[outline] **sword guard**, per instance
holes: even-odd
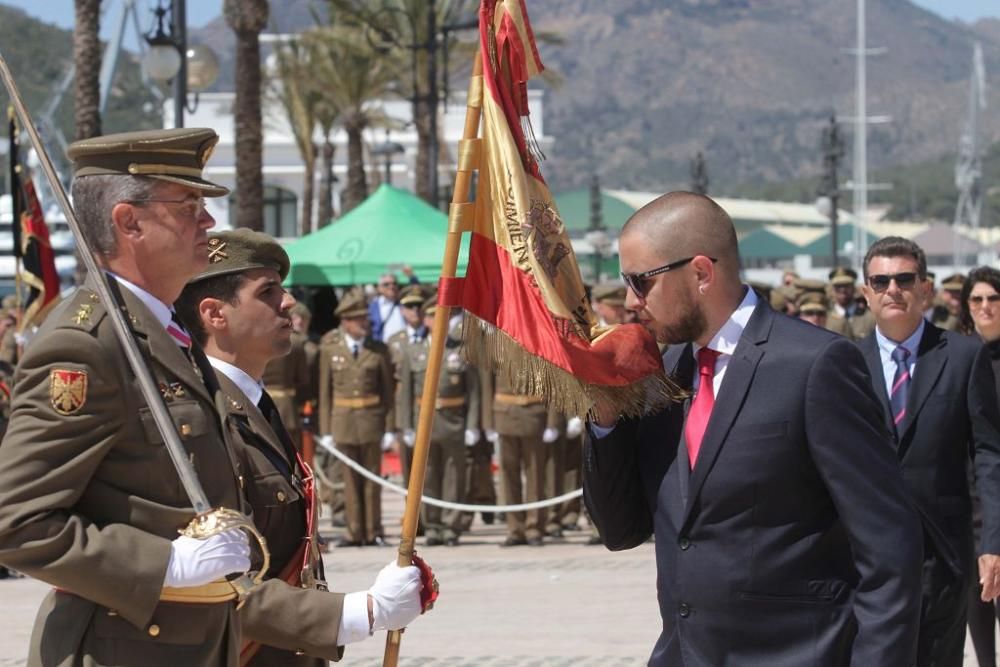
[[[256,539],[263,557],[262,568],[251,577],[249,572],[229,581],[239,600],[237,608],[241,607],[251,590],[262,582],[270,564],[270,555],[265,538],[256,527],[248,516],[238,511],[226,508],[219,508],[195,516],[185,528],[179,531],[182,535],[196,539],[205,539],[235,528],[243,530]]]

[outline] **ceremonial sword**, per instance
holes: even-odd
[[[71,204],[25,105],[4,57],[0,53],[0,74],[14,106],[37,154],[43,170],[71,229],[80,250],[79,254],[94,282],[95,290],[106,311],[162,438],[185,491],[193,506],[196,516],[180,533],[193,538],[202,539],[236,528],[245,530],[258,541],[264,560],[262,569],[251,579],[247,573],[229,582],[241,601],[253,586],[261,582],[269,566],[270,558],[265,539],[249,517],[236,510],[227,508],[212,508],[179,436],[168,410],[123,313],[109,286],[105,275],[83,235]]]

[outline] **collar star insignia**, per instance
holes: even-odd
[[[76,313],[73,320],[77,325],[81,325],[89,321],[91,313],[93,312],[93,306],[89,304],[83,304]]]
[[[210,263],[218,263],[229,257],[225,250],[227,243],[218,238],[213,238],[208,241],[209,253],[209,259]]]

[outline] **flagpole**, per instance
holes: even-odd
[[[436,309],[431,334],[431,339],[412,461],[397,562],[400,567],[409,566],[412,561],[434,415],[441,367],[451,312],[451,308],[439,304]],[[460,160],[456,175],[441,275],[442,280],[455,278],[464,227],[460,218],[454,214],[456,207],[468,203],[472,173],[475,168],[474,159]],[[467,100],[467,108],[462,143],[478,141],[483,89],[481,52],[476,52]],[[402,630],[388,631],[382,667],[396,667],[398,662]]]

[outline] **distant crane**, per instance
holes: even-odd
[[[954,218],[954,237],[953,260],[956,267],[960,265],[962,257],[960,227],[968,227],[974,239],[978,240],[982,206],[981,165],[981,154],[978,139],[978,121],[979,111],[986,109],[985,70],[980,42],[975,42],[973,49],[972,68],[970,79],[968,114],[965,127],[959,142],[959,153],[955,169],[955,185],[960,192]]]

